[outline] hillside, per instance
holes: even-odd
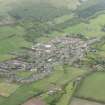
[[[61,34],[65,34],[65,30],[68,30],[65,28],[68,28],[81,22],[87,22],[87,19],[92,15],[93,17],[96,12],[97,14],[103,11],[104,11],[104,6],[100,6],[104,4],[104,0],[99,0],[101,1],[95,0],[65,0],[65,2],[62,0],[57,0],[59,1],[53,0],[42,0],[44,1],[38,0],[11,0],[3,1],[5,0],[0,0],[0,33],[1,31],[0,39],[4,38],[6,40],[2,40],[0,43],[1,43],[0,49],[3,51],[1,53],[0,51],[1,59],[9,58],[7,57],[7,53],[10,53],[10,51],[15,51],[13,50],[21,49],[21,47],[35,43],[39,41],[45,41],[49,40],[50,37],[55,37],[57,33],[57,35]],[[15,42],[11,42],[14,39],[12,38],[16,38],[16,41],[20,43],[18,47]],[[10,50],[7,50],[7,46],[5,47],[4,43],[8,40],[8,49]],[[95,5],[99,5],[96,9],[92,10],[97,6]],[[14,36],[15,37],[10,37],[10,36]],[[22,43],[19,42],[23,41],[22,42]],[[6,38],[4,37],[7,36]],[[85,17],[86,15],[86,19]],[[19,38],[18,36],[19,34]]]
[[[105,0],[0,0],[0,105],[62,105],[105,105]]]
[[[20,18],[34,18],[32,17],[36,18],[40,18],[44,19],[42,18],[46,19],[45,18],[49,19],[54,18],[58,16],[61,16],[65,14],[70,14],[71,12],[71,10],[77,9],[78,5],[79,7],[81,3],[79,0],[65,0],[65,3],[64,0],[42,0],[44,1],[36,0],[17,0],[19,1],[13,0],[8,0],[5,2],[4,0],[0,0],[0,15],[1,15],[0,17],[3,18],[4,18],[9,15],[10,16],[12,16],[19,19]]]

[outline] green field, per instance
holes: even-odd
[[[3,82],[1,82],[0,85],[0,96],[7,97],[9,96],[16,91],[16,89],[20,88],[19,87],[19,85],[15,84],[11,84]]]
[[[105,23],[105,14],[101,15],[100,15],[97,17],[89,20],[87,24],[85,23],[81,23],[77,25],[75,25],[71,27],[66,28],[64,31],[68,33],[72,33],[76,34],[80,33],[86,36],[87,37],[100,37],[105,35],[105,32],[104,32],[101,30],[103,26]]]
[[[91,75],[85,79],[80,87],[80,88],[76,94],[76,96],[86,98],[90,98],[88,99],[95,100],[105,102],[105,80],[104,82],[105,78],[105,73],[103,72],[96,72],[98,73],[93,73],[95,74]]]
[[[73,100],[72,100],[70,105],[88,105],[86,104],[91,105],[104,105],[102,104],[97,102],[85,100],[83,99],[73,98]]]
[[[10,53],[18,51],[22,48],[20,47],[23,47],[28,46],[26,47],[30,46],[30,43],[25,41],[23,37],[23,36],[25,33],[23,28],[19,26],[2,26],[4,27],[0,27],[0,61],[2,61],[10,58],[14,56],[8,54],[10,54]]]
[[[64,17],[66,16],[66,20],[65,18],[63,20],[62,16],[61,18],[54,19],[57,20],[59,23],[59,21],[61,22],[57,25],[55,25],[55,27],[59,27],[61,31],[56,31],[56,30],[51,32],[49,35],[49,37],[55,38],[53,37],[56,36],[54,37],[59,36],[63,36],[67,34],[67,35],[80,34],[87,38],[96,37],[100,37],[105,36],[104,26],[105,24],[105,14],[103,13],[104,14],[100,14],[96,16],[95,17],[85,21],[78,20],[78,21],[74,19],[73,21],[73,18],[69,18],[71,17],[66,15],[64,15]],[[77,22],[76,24],[75,21],[77,21]],[[45,38],[40,39],[42,40]],[[71,22],[74,21],[74,22],[74,23]],[[74,25],[72,25],[73,23]]]
[[[56,105],[68,105],[69,104],[71,99],[76,87],[73,87],[73,82],[72,82],[68,84],[65,89],[65,92]]]
[[[17,76],[21,78],[26,78],[30,77],[34,72],[35,75],[35,71],[20,71],[16,73]]]

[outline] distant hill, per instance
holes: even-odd
[[[52,19],[52,18],[66,14],[70,14],[72,9],[73,10],[74,10],[80,6],[81,2],[81,0],[5,0],[7,1],[3,0],[0,0],[0,19],[2,19],[3,17],[3,19],[9,16],[12,16],[16,18],[16,19],[31,18],[37,18]]]

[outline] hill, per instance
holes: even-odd
[[[63,15],[68,13],[69,15],[71,12],[71,10],[77,9],[80,4],[81,4],[80,0],[56,0],[58,1],[54,0],[42,0],[44,1],[38,0],[17,0],[19,1],[15,0],[11,0],[3,1],[5,0],[0,0],[0,18],[4,18],[8,16],[8,15],[11,16],[15,17],[16,19],[25,18],[34,18],[32,17],[37,18],[42,18],[46,19],[44,18],[50,19],[55,18],[55,17]]]

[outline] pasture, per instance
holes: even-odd
[[[14,56],[8,54],[11,54],[9,53],[16,51],[14,52],[18,52],[21,48],[22,47],[28,46],[26,47],[30,46],[30,43],[25,41],[23,37],[23,36],[25,33],[23,28],[19,26],[2,26],[4,27],[0,27],[0,61],[6,60],[11,58],[12,57]]]
[[[86,100],[76,98],[72,98],[74,99],[72,100],[70,105],[104,105],[100,103],[99,103]]]
[[[87,99],[94,100],[101,102],[105,102],[105,80],[104,82],[105,78],[105,73],[103,72],[97,72],[89,76],[85,79],[81,85],[79,90],[77,91],[76,96],[78,97],[82,97]]]
[[[11,84],[3,82],[1,82],[0,85],[0,96],[8,97],[9,96],[16,91],[16,89],[20,88],[19,87],[19,85],[15,84]]]
[[[102,29],[105,24],[105,14],[101,14],[103,15],[100,15],[95,18],[91,19],[88,21],[87,22],[87,23],[80,22],[82,23],[75,25],[71,27],[71,26],[65,29],[64,28],[64,32],[78,34],[79,33],[85,36],[90,38],[91,37],[97,37],[104,36],[105,34],[105,32],[102,31]]]

